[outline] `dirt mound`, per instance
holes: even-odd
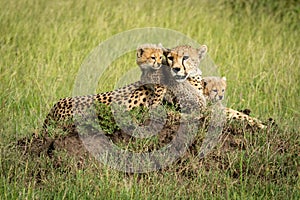
[[[187,122],[180,120],[180,117],[171,114],[163,127],[155,137],[155,140],[148,140],[143,143],[144,139],[138,139],[129,135],[123,131],[118,129],[114,130],[113,134],[100,134],[96,131],[92,129],[87,129],[89,133],[88,135],[81,135],[74,129],[66,134],[53,137],[42,136],[41,134],[34,134],[30,137],[21,139],[17,142],[16,146],[22,151],[24,155],[28,155],[36,157],[45,156],[53,160],[53,166],[59,168],[62,159],[60,154],[57,152],[63,152],[69,156],[75,158],[79,168],[86,166],[84,163],[86,158],[93,159],[93,155],[89,152],[99,152],[103,149],[107,149],[111,144],[115,144],[126,149],[130,146],[132,151],[140,152],[144,151],[149,152],[165,147],[175,138],[179,139],[178,141],[186,139],[184,135],[178,135],[178,130],[187,123],[191,124],[191,122]],[[242,125],[238,123],[231,123],[231,124],[224,126],[221,134],[219,135],[217,147],[212,150],[208,155],[207,159],[214,160],[215,162],[222,163],[222,168],[224,168],[224,156],[227,152],[239,150],[245,150],[251,144],[245,137],[245,133],[250,134],[258,134],[260,131],[252,127],[246,125]],[[205,135],[207,124],[204,119],[200,119],[200,127],[204,127],[197,136],[195,136],[184,157],[179,159],[177,163],[180,163],[188,157],[197,157]],[[243,111],[249,114],[251,110],[247,109]],[[145,120],[143,125],[148,125],[149,121]]]
[[[85,134],[78,133],[77,129],[50,137],[39,134],[34,134],[30,137],[20,139],[15,146],[23,156],[24,162],[33,162],[35,166],[31,173],[35,174],[31,177],[38,183],[43,182],[49,178],[48,174],[55,170],[59,173],[74,174],[79,170],[88,170],[99,174],[99,170],[108,168],[101,162],[95,158],[95,154],[110,150],[113,144],[120,149],[130,150],[133,152],[153,152],[160,149],[167,148],[171,142],[175,140],[179,143],[186,140],[187,136],[185,132],[178,134],[181,130],[187,130],[189,126],[193,127],[195,121],[198,126],[195,136],[193,135],[188,147],[181,156],[168,166],[163,168],[159,172],[171,172],[187,178],[195,177],[204,170],[208,172],[212,170],[222,173],[228,173],[232,178],[237,179],[244,175],[273,180],[292,172],[296,178],[298,175],[294,162],[298,155],[299,149],[294,140],[282,138],[282,132],[274,122],[274,120],[270,120],[266,123],[268,126],[267,130],[259,130],[246,124],[242,124],[236,121],[225,125],[216,139],[215,144],[207,153],[204,158],[200,158],[199,154],[206,137],[208,125],[207,120],[203,118],[195,120],[183,120],[177,115],[168,115],[167,119],[163,126],[157,134],[148,138],[144,138],[134,137],[119,129],[113,129],[105,124],[106,130],[113,130],[113,132],[102,133],[90,126],[85,127]],[[142,121],[141,125],[148,126],[151,122],[147,119]],[[251,110],[244,110],[244,112],[249,114]],[[178,144],[178,148],[183,147]],[[266,154],[271,156],[266,158]],[[184,141],[181,145],[185,145]]]

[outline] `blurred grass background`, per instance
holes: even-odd
[[[229,106],[236,109],[243,108],[250,108],[253,114],[261,119],[274,118],[281,128],[285,130],[283,137],[299,133],[299,123],[300,65],[299,61],[300,49],[299,31],[300,19],[300,6],[299,1],[247,0],[196,1],[192,0],[180,1],[146,1],[142,0],[124,1],[82,1],[10,0],[1,0],[0,5],[0,83],[1,87],[0,102],[0,117],[1,145],[4,146],[9,142],[30,134],[41,126],[44,119],[49,110],[58,99],[71,95],[73,84],[80,66],[84,59],[97,45],[115,34],[135,28],[152,27],[161,27],[178,31],[209,47],[209,55],[219,68],[221,75],[226,75],[228,82],[227,98]],[[122,57],[113,64],[105,75],[112,82],[99,83],[100,91],[105,91],[113,89],[113,85],[124,72],[136,66],[133,53]],[[124,190],[125,197],[130,197],[131,189]],[[176,184],[165,190],[170,192]],[[6,184],[3,189],[4,193],[8,187]],[[30,188],[28,195],[34,193]],[[173,182],[171,177],[167,182]],[[69,187],[70,191],[77,189]],[[168,197],[166,193],[162,196]]]

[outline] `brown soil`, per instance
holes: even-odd
[[[41,134],[34,134],[30,137],[20,139],[16,145],[24,154],[31,155],[38,157],[45,155],[52,159],[56,152],[63,151],[76,158],[82,163],[86,157],[92,157],[89,152],[93,151],[98,151],[99,147],[104,148],[112,143],[120,145],[124,147],[124,145],[133,144],[138,141],[136,139],[120,130],[115,130],[113,134],[100,134],[96,131],[91,129],[88,136],[80,136],[74,128],[72,131],[66,134],[57,136],[53,138],[48,137]],[[253,134],[257,133],[258,129],[248,126],[241,127],[241,124],[232,123],[223,127],[223,130],[219,137],[218,148],[209,153],[214,154],[217,150],[223,154],[229,151],[233,151],[239,149],[245,149],[248,144],[244,137],[244,132],[249,132]],[[171,115],[162,129],[157,135],[158,141],[147,146],[148,147],[139,148],[139,152],[143,150],[150,151],[160,148],[168,144],[176,137],[181,137],[185,139],[184,135],[177,135],[180,126],[184,126],[185,122],[180,120],[178,116]],[[187,154],[194,156],[197,156],[204,136],[199,136],[194,137],[194,140],[190,146]],[[249,114],[251,110],[247,109],[241,112]],[[205,126],[203,118],[200,126]],[[84,146],[89,145],[89,151]],[[143,124],[147,125],[147,121]]]
[[[277,177],[294,170],[294,176],[298,176],[297,171],[293,165],[294,160],[297,158],[299,149],[295,144],[287,140],[278,137],[280,130],[273,120],[268,120],[268,130],[261,131],[251,127],[234,122],[223,127],[222,133],[219,135],[217,145],[202,159],[199,158],[199,150],[205,136],[199,130],[199,134],[195,136],[187,151],[178,159],[173,164],[166,167],[160,171],[172,171],[188,177],[193,177],[202,170],[219,170],[230,171],[232,178],[239,178],[241,174],[247,172],[247,175],[251,174],[266,179],[266,178],[276,180]],[[180,141],[185,139],[185,135],[178,135],[178,130],[183,124],[192,122],[180,121],[177,116],[169,116],[168,120],[157,136],[157,141],[146,143],[148,145],[140,145],[141,139],[134,138],[120,130],[116,130],[111,134],[100,134],[96,131],[92,129],[88,130],[89,134],[81,136],[75,131],[69,132],[52,138],[41,136],[41,134],[34,134],[30,137],[21,139],[16,143],[16,147],[21,151],[24,156],[42,163],[43,158],[47,158],[47,163],[59,171],[68,173],[75,170],[89,168],[92,166],[97,166],[97,170],[103,165],[89,153],[93,151],[99,152],[112,144],[116,144],[120,147],[139,146],[133,150],[136,151],[152,152],[152,151],[166,146],[173,140],[177,138]],[[40,167],[41,170],[34,176],[37,182],[42,180],[48,172],[47,168]],[[267,161],[263,161],[267,151],[275,155],[284,155],[288,152],[288,156],[285,156],[285,160],[279,159],[274,156]],[[250,168],[245,159],[240,168],[240,153],[247,157],[251,157],[252,164]],[[202,120],[201,127],[207,127],[203,119],[199,119]],[[274,170],[274,173],[267,172],[272,166]],[[262,148],[267,144],[268,148]],[[146,119],[145,126],[148,123]],[[246,113],[250,113],[247,109]],[[89,151],[86,149],[88,145]],[[71,158],[73,162],[70,164]],[[279,165],[284,167],[278,167]]]

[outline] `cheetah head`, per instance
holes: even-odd
[[[215,102],[219,101],[224,99],[225,92],[227,84],[226,83],[226,78],[224,77],[205,77],[202,79],[203,93],[210,101]]]
[[[164,53],[164,52],[168,51],[160,44],[156,45],[157,44],[143,44],[137,48],[137,56],[136,61],[139,66],[141,69],[143,71],[151,69],[157,70],[158,69],[162,66]]]
[[[200,70],[198,67],[200,63],[200,62],[205,56],[207,52],[207,47],[206,45],[202,45],[201,47],[197,49],[192,47],[188,45],[181,45],[183,46],[178,46],[170,50],[165,52],[165,55],[167,59],[167,63],[170,67],[171,69],[171,73],[175,78],[178,82],[182,82],[186,80],[189,76],[193,76],[198,74],[202,72]]]

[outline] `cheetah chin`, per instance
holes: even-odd
[[[174,77],[177,82],[184,82],[188,77],[188,75],[182,76],[184,75],[175,75]]]
[[[152,69],[157,70],[161,68],[162,66],[162,64],[158,64],[155,66],[151,66]]]

